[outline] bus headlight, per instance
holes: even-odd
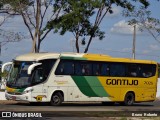
[[[22,92],[24,93],[22,94],[25,94],[33,91],[33,88],[28,88]]]

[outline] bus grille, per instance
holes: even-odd
[[[22,93],[15,92],[17,93],[13,92],[8,92],[8,94],[17,95],[22,95]]]

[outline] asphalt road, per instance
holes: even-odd
[[[29,103],[15,103],[9,104],[11,103],[0,104],[0,108],[1,114],[3,111],[16,112],[36,112],[41,113],[46,117],[53,117],[51,116],[57,117],[61,116],[62,117],[101,117],[110,117],[115,116],[120,117],[118,116],[124,117],[122,116],[132,117],[133,112],[134,113],[139,114],[149,113],[153,114],[156,113],[159,118],[160,116],[160,100],[156,100],[158,101],[150,102],[137,103],[132,106],[125,106],[119,105],[117,102],[115,105],[109,106],[105,106],[100,103],[65,103],[60,106],[51,106],[47,104],[30,105]],[[43,114],[44,112],[46,114]]]
[[[96,102],[98,103],[93,103],[89,102],[85,103],[64,103],[60,106],[51,106],[48,104],[41,104],[31,105],[28,103],[23,102],[19,103],[20,102],[16,103],[9,104],[11,103],[0,104],[0,111],[160,111],[160,100],[156,100],[158,101],[150,102],[136,103],[132,106],[125,106],[119,105],[117,102],[116,104],[111,106],[107,105],[101,105],[103,104]]]

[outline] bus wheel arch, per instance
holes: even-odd
[[[54,91],[51,97],[50,102],[52,106],[57,106],[61,105],[64,100],[64,93],[60,90],[56,90],[58,91]]]
[[[128,106],[130,106],[134,104],[135,100],[135,93],[132,91],[128,91],[125,95],[123,105]]]

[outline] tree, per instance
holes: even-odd
[[[60,32],[61,35],[63,35],[68,31],[72,33],[74,35],[76,42],[75,44],[77,52],[80,52],[79,45],[79,41],[82,40],[82,44],[87,44],[85,49],[83,53],[87,53],[90,45],[93,39],[93,38],[98,37],[101,41],[104,37],[104,32],[100,30],[100,25],[102,22],[107,13],[108,13],[112,14],[113,12],[112,6],[115,5],[119,6],[129,11],[133,11],[135,6],[134,3],[137,2],[141,3],[142,6],[147,7],[149,4],[150,3],[146,0],[133,0],[129,1],[125,0],[75,0],[55,0],[54,6],[54,10],[61,8],[62,8],[62,11],[63,15],[62,15],[56,19],[52,20],[49,23],[48,21],[47,28],[50,29],[54,29],[56,33],[57,32]],[[62,3],[64,4],[66,5],[62,5]]]
[[[130,18],[130,20],[128,21],[130,25],[136,24],[138,25],[140,30],[143,31],[145,30],[148,31],[149,34],[159,43],[160,43],[160,39],[158,39],[160,35],[160,20],[156,18],[153,18],[151,15],[151,11],[150,11],[143,7],[139,8],[141,9],[135,9],[135,10],[131,12],[125,11],[123,11],[123,15],[126,17]]]
[[[0,29],[0,38],[1,36],[0,45],[0,56],[1,54],[1,50],[2,46],[6,45],[7,43],[14,42],[18,42],[24,38],[24,37],[21,32],[15,32],[12,30],[7,30],[7,31],[3,29]],[[1,18],[0,25],[1,28],[3,24],[6,23],[8,18],[18,15],[15,13],[10,11],[10,9],[6,4],[7,0],[0,0],[0,14]]]
[[[23,19],[24,23],[28,30],[31,38],[32,40],[32,52],[39,52],[41,43],[46,37],[51,30],[52,29],[44,29],[45,24],[48,23],[45,21],[48,21],[52,19],[56,19],[58,17],[60,10],[60,8],[53,12],[52,13],[51,9],[50,9],[53,4],[54,0],[9,0],[5,3],[8,3],[10,5],[9,9],[15,13],[19,14]]]

